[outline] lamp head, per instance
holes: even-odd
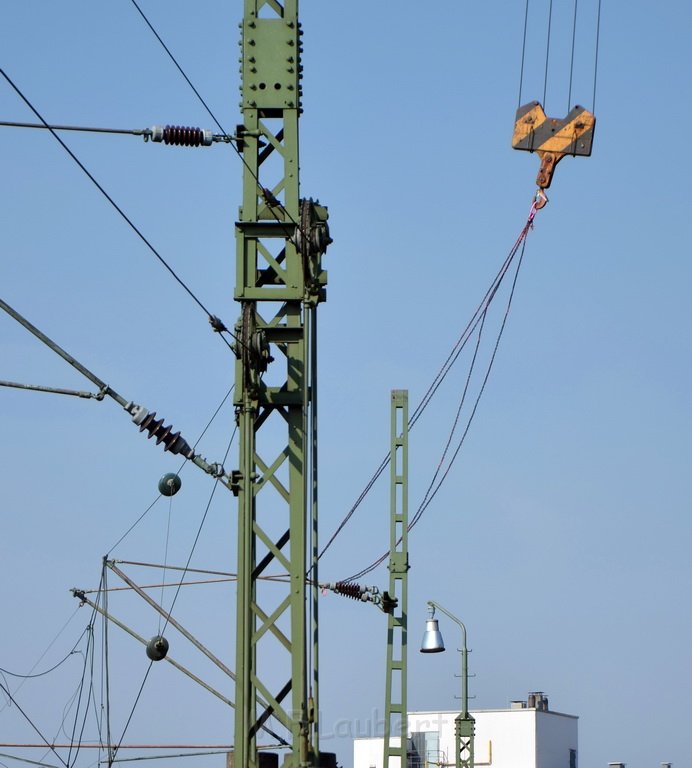
[[[426,620],[426,626],[421,645],[420,653],[439,653],[445,650],[443,639],[438,627],[438,620],[431,617]]]

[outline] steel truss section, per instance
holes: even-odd
[[[239,468],[233,475],[233,488],[238,497],[238,530],[235,729],[233,761],[235,768],[259,768],[268,758],[257,751],[256,734],[270,718],[287,730],[290,747],[284,765],[307,766],[317,763],[316,684],[317,651],[316,620],[311,614],[308,581],[317,582],[315,557],[308,557],[309,539],[316,552],[315,320],[317,304],[325,298],[326,273],[322,271],[320,258],[329,241],[326,209],[300,198],[298,128],[300,111],[301,45],[297,0],[245,0],[241,45],[241,88],[243,124],[237,128],[243,159],[243,199],[236,227],[237,265],[235,298],[242,310],[236,329],[235,407],[240,439]],[[260,576],[284,575],[282,582],[262,580]]]
[[[408,578],[409,563],[408,552],[408,390],[393,390],[391,394],[390,500],[390,548],[389,569],[390,573],[388,603],[393,607],[388,617],[385,710],[384,727],[384,768],[396,763],[403,768],[407,767],[408,728],[407,715],[407,652]],[[389,760],[396,757],[396,762]]]

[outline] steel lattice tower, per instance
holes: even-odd
[[[329,241],[326,208],[300,198],[298,128],[301,109],[301,39],[297,0],[245,0],[241,44],[242,125],[236,129],[243,158],[243,197],[236,229],[237,255],[236,298],[242,311],[236,329],[235,407],[240,438],[239,470],[233,474],[233,488],[238,497],[238,557],[234,768],[258,767],[257,735],[270,718],[287,728],[290,750],[285,763],[298,767],[316,764],[318,747],[316,715],[317,659],[316,591],[311,599],[309,581],[316,582],[316,527],[317,523],[315,322],[317,304],[325,298],[326,273],[321,269],[321,257]],[[284,576],[281,581],[267,580],[266,576]]]

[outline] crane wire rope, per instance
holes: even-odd
[[[575,52],[576,32],[578,8],[578,0],[574,0],[574,9],[572,31],[571,53],[570,60],[570,65],[569,84],[567,104],[567,113],[569,113],[571,106],[571,99],[573,79],[574,61]]]
[[[550,46],[552,26],[553,0],[550,0],[549,6],[548,23],[546,46],[545,68],[544,77],[543,103],[544,109],[546,104],[547,89],[549,62]]]
[[[467,344],[479,322],[483,313],[489,306],[508,271],[518,249],[532,226],[537,209],[535,199],[530,210],[526,223],[482,299],[425,393],[409,418],[408,428],[412,429],[427,407]],[[376,470],[318,555],[318,562],[343,530],[374,485],[389,464],[390,456],[388,453],[382,460]]]
[[[424,497],[408,526],[407,531],[411,531],[416,525],[442,486],[450,471],[466,439],[491,372],[510,311],[520,269],[523,262],[526,241],[524,237],[508,300],[503,318],[488,366],[480,388],[469,416],[463,433],[442,476],[431,493],[429,487]],[[389,550],[365,568],[349,577],[344,581],[352,582],[362,578],[383,563],[389,555]],[[451,432],[450,437],[456,427],[456,423]],[[435,477],[439,473],[439,467],[435,474]],[[446,445],[444,453],[448,450]]]
[[[525,60],[526,44],[528,23],[529,5],[529,0],[526,0],[525,5],[523,36],[522,50],[520,72],[520,78],[518,99],[517,108],[521,106]]]
[[[483,331],[487,314],[487,309],[483,314],[482,319],[479,325],[473,354],[464,386],[462,394],[448,438],[436,469],[426,490],[421,504],[425,504],[427,500],[444,463],[461,415],[466,399],[475,367],[482,338]]]
[[[182,279],[142,232],[91,173],[64,141],[59,136],[38,111],[25,95],[4,70],[0,66],[0,74],[26,105],[49,131],[67,153],[129,226],[162,265],[207,316],[212,326],[216,331],[219,322],[224,330],[219,330],[219,336],[228,347],[233,351],[231,343],[223,336],[224,331],[229,333],[237,343],[241,343],[239,339],[214,315],[210,312],[204,304]]]
[[[601,15],[601,0],[598,0],[598,2],[596,32],[595,60],[594,67],[594,78],[593,87],[592,106],[592,110],[595,114],[596,100],[596,93],[598,70],[600,37]]]

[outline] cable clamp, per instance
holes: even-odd
[[[213,330],[218,333],[226,332],[228,329],[220,318],[214,315],[209,315],[208,320]]]

